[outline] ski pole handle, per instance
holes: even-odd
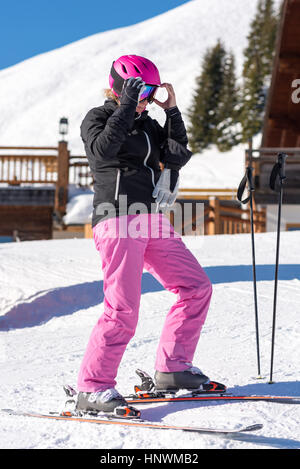
[[[277,161],[272,170],[270,177],[270,183],[269,183],[271,190],[273,190],[278,192],[277,188],[275,187],[277,178],[279,178],[280,183],[280,187],[281,187],[283,182],[286,178],[285,171],[285,165],[286,159],[288,155],[284,153],[278,153],[277,160]]]
[[[279,176],[282,182],[285,178],[286,179],[285,169],[286,159],[288,156],[287,154],[283,153],[279,153],[278,156],[279,172]]]
[[[249,191],[253,192],[255,189],[253,179],[253,167],[248,167],[247,170],[247,175],[248,185]]]

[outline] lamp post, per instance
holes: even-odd
[[[64,137],[68,132],[68,119],[66,117],[62,117],[59,122],[59,133],[62,137],[62,141],[66,141],[64,139]]]
[[[69,170],[69,156],[68,144],[64,137],[68,132],[68,120],[66,117],[62,117],[59,122],[59,134],[61,135],[61,139],[58,144],[58,152],[57,175],[56,187],[55,200],[55,211],[58,218],[61,222],[63,216],[66,211],[66,207],[68,199]]]

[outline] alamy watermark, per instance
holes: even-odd
[[[300,102],[300,79],[294,79],[292,83],[292,88],[297,88],[293,92],[291,96],[292,102],[295,104],[299,104]]]
[[[152,203],[150,209],[143,203],[137,202],[127,205],[127,195],[119,195],[119,199],[118,210],[113,203],[102,203],[97,206],[95,212],[97,216],[102,216],[101,221],[109,220],[109,230],[105,235],[106,237],[133,238],[143,237],[160,238],[164,238],[175,237],[184,235],[195,236],[199,236],[204,235],[204,202],[188,202],[180,203],[176,202],[172,207],[161,209],[159,210],[166,216],[163,222],[159,222],[160,217],[157,211],[157,203]],[[172,223],[168,222],[167,217],[172,219]]]

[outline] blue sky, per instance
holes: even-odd
[[[0,32],[0,69],[8,67],[33,56],[59,47],[96,33],[133,24],[145,20],[188,2],[190,0],[150,0],[146,1],[136,0],[25,0],[5,0],[1,2],[0,13],[1,23]]]

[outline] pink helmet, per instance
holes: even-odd
[[[150,85],[161,86],[160,78],[158,70],[154,63],[148,59],[140,56],[134,55],[124,55],[119,58],[113,62],[110,73],[109,78],[109,85],[113,92],[116,96],[120,96],[122,89],[124,81],[130,77],[141,77],[146,84]]]

